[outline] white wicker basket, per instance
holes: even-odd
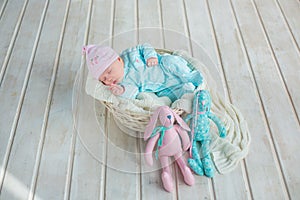
[[[119,109],[119,107],[110,102],[102,101],[98,100],[106,106],[108,110],[113,116],[116,121],[116,123],[120,129],[126,132],[133,131],[144,132],[145,128],[149,121],[150,117],[153,113],[151,111],[144,113],[146,112],[134,112],[130,111],[127,112]],[[156,49],[157,53],[163,54],[167,53],[168,54],[173,54],[173,51],[168,50],[164,49]],[[174,112],[181,116],[184,114],[184,110],[180,109],[173,109]],[[194,65],[187,60],[189,62],[189,66],[192,67],[193,70],[197,70],[197,68],[193,66]]]

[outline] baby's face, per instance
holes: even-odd
[[[112,63],[103,73],[98,80],[104,83],[106,85],[110,85],[108,86],[114,85],[122,81],[124,74],[124,65],[123,61],[120,57]]]

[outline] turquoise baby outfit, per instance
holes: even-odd
[[[155,93],[158,97],[165,96],[170,98],[172,102],[180,98],[184,94],[193,92],[195,88],[202,83],[203,79],[200,73],[196,70],[192,70],[188,65],[187,61],[179,56],[171,55],[167,54],[163,55],[158,54],[149,44],[143,44],[123,51],[120,56],[124,62],[124,77],[120,85],[124,86],[125,90],[121,97],[130,98],[135,98],[141,92],[150,92]],[[152,57],[158,58],[158,66],[147,67],[147,60]]]

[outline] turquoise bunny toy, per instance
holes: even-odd
[[[192,142],[191,153],[191,158],[188,159],[188,163],[191,168],[196,174],[200,175],[204,175],[204,174],[208,177],[214,177],[214,169],[212,160],[210,154],[210,144],[211,140],[210,129],[210,120],[212,120],[217,126],[219,133],[220,137],[226,137],[226,130],[220,119],[217,116],[210,112],[211,104],[211,98],[209,92],[206,90],[198,90],[194,96],[193,105],[193,112],[187,116],[186,121],[190,120],[191,138]]]

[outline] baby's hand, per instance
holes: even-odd
[[[123,87],[120,85],[111,85],[109,88],[113,94],[118,96],[123,94],[125,90],[124,87]]]
[[[158,65],[158,59],[156,57],[152,57],[148,59],[147,62],[147,66],[150,67]]]

